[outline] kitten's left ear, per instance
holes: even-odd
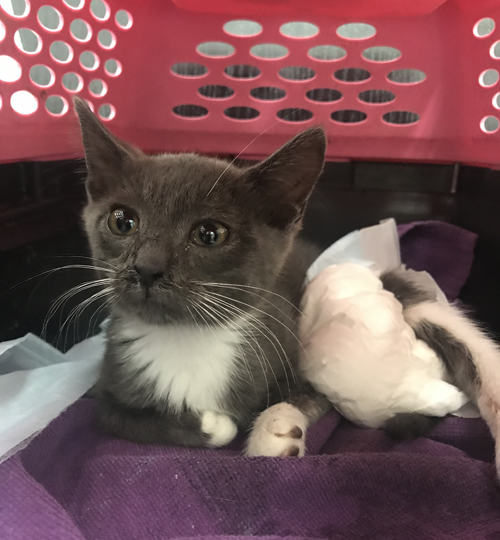
[[[302,132],[264,161],[246,171],[244,176],[245,180],[250,183],[253,192],[257,194],[259,199],[257,203],[271,225],[281,228],[286,228],[300,221],[308,199],[322,170],[327,143],[325,134],[322,128],[316,127]]]
[[[106,129],[102,123],[94,114],[82,99],[74,97],[74,105],[80,123],[88,173],[86,184],[88,192],[92,199],[97,199],[116,189],[130,161],[143,154],[137,149],[119,139]]]

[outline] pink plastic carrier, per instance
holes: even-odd
[[[500,166],[500,0],[355,0],[0,0],[0,161],[54,159],[82,156],[71,99],[76,94],[82,96],[113,131],[147,151],[193,151],[211,154],[239,154],[246,157],[266,156],[294,134],[317,123],[325,127],[329,136],[328,159],[399,160]]]

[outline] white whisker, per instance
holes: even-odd
[[[303,350],[302,344],[299,339],[293,331],[286,325],[281,321],[272,315],[267,312],[242,301],[231,298],[227,296],[216,293],[207,293],[214,297],[218,298],[222,298],[227,301],[235,302],[249,308],[254,310],[274,320],[289,332],[294,338]],[[287,356],[281,344],[277,338],[274,333],[273,335],[279,344],[282,349],[284,353],[295,381],[296,380],[294,371],[290,361]],[[272,332],[264,323],[258,319],[259,323],[264,325],[269,332]]]
[[[52,304],[43,322],[41,334],[42,337],[46,336],[47,327],[50,321],[59,309],[63,309],[66,303],[74,296],[79,293],[97,286],[109,285],[114,281],[108,277],[103,279],[95,280],[78,285],[70,289],[57,298]]]
[[[267,406],[269,406],[270,396],[270,392],[265,365],[269,365],[270,371],[274,374],[271,366],[262,348],[253,335],[249,336],[245,333],[247,330],[240,325],[237,325],[242,332],[240,336],[246,344],[250,347],[259,363],[261,369],[266,383],[267,395]],[[230,319],[229,315],[234,316],[235,314],[224,308],[221,304],[216,307],[207,305],[203,299],[201,303],[207,310],[211,310],[220,317],[235,325],[237,324]],[[250,336],[260,351],[260,355],[255,349],[251,342],[246,338]],[[253,381],[255,393],[256,391],[255,380],[250,370],[249,369],[249,374]],[[244,351],[241,349],[244,356],[244,362],[248,365]],[[217,308],[225,311],[226,315],[217,310]]]
[[[244,289],[251,289],[260,291],[274,296],[284,301],[289,305],[301,315],[304,315],[300,309],[296,307],[293,303],[281,295],[270,290],[254,286],[239,284],[229,284],[213,282],[207,282],[195,281],[196,284],[209,287],[213,287],[233,289],[240,290],[243,292],[247,292],[251,295],[251,292]],[[259,295],[258,296],[270,303],[270,301]],[[278,309],[276,305],[272,304],[273,305]]]
[[[73,319],[76,319],[76,324],[81,313],[95,301],[99,299],[108,295],[113,292],[113,287],[109,287],[99,291],[83,301],[72,309],[70,313],[66,319],[62,324],[58,333],[56,337],[57,341],[61,336],[66,326],[66,335],[63,346],[66,348],[66,346],[68,335],[69,325]]]
[[[291,370],[293,370],[284,350],[275,334],[261,321],[256,317],[243,310],[224,301],[219,299],[210,298],[206,293],[203,297],[206,302],[210,302],[223,309],[227,312],[233,315],[243,316],[247,319],[247,323],[261,334],[273,347],[282,365],[288,387],[288,390],[290,390],[287,372],[280,353],[272,339],[261,330],[262,327],[274,338],[282,350],[289,365]],[[273,375],[278,389],[280,389],[278,380],[276,374],[273,369],[271,364],[265,355],[260,345],[253,335],[251,337],[262,352],[267,364]],[[260,329],[257,324],[261,327]]]
[[[215,182],[205,197],[206,199],[210,195],[217,185],[219,181],[222,177],[227,171],[242,154],[246,150],[258,139],[263,135],[272,129],[282,121],[295,113],[300,109],[295,109],[284,117],[278,120],[251,140],[234,158],[227,166],[216,180]]]

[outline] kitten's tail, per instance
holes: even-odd
[[[385,422],[384,430],[390,438],[396,441],[404,441],[426,436],[437,424],[441,422],[442,418],[440,417],[429,417],[420,413],[398,413]]]
[[[415,332],[416,336],[425,342],[436,352],[443,362],[452,382],[468,396],[471,401],[477,405],[496,442],[496,455],[497,473],[500,477],[500,442],[496,441],[500,433],[500,347],[482,331],[456,307],[436,301],[434,293],[425,290],[414,282],[405,269],[401,268],[380,277],[385,289],[393,293],[402,305],[405,319]],[[412,429],[408,427],[408,423],[415,423],[415,415],[406,415],[406,427],[404,415],[399,415],[389,421],[387,426],[390,433],[396,427],[401,437],[405,431],[412,435]],[[422,434],[423,429],[434,427],[435,421],[419,422],[421,429],[413,430],[417,436]]]

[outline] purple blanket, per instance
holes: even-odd
[[[45,429],[27,448],[0,465],[0,539],[5,540],[107,540],[195,538],[231,538],[256,537],[267,539],[327,538],[332,539],[445,539],[500,539],[500,490],[494,473],[492,440],[482,419],[447,418],[429,437],[396,445],[380,431],[356,428],[333,411],[308,431],[308,455],[303,458],[244,458],[240,456],[241,440],[225,449],[215,450],[148,447],[108,438],[94,424],[94,402],[83,398]],[[455,298],[469,273],[476,236],[445,224],[423,223],[401,229],[403,257],[410,267],[428,269],[451,298]]]

